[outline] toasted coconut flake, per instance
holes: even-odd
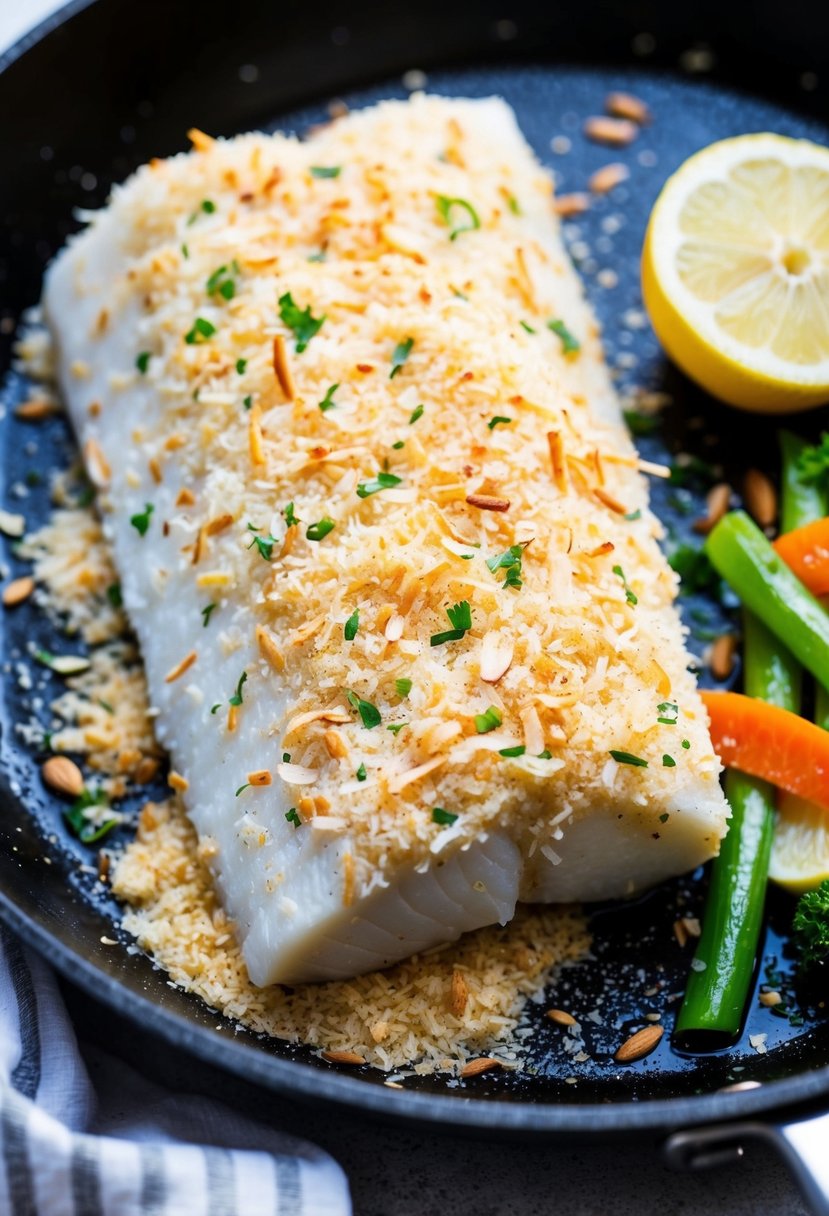
[[[626,165],[619,163],[611,163],[597,170],[590,178],[588,183],[590,191],[597,194],[606,194],[629,178],[629,171]]]
[[[167,782],[170,787],[180,793],[186,792],[189,788],[189,782],[185,777],[174,770],[171,770],[168,775]]]
[[[261,406],[257,403],[251,408],[248,431],[249,449],[251,461],[255,465],[264,465],[266,461],[261,423]]]
[[[560,431],[554,430],[547,433],[551,462],[553,481],[560,493],[567,494],[569,487],[569,483],[563,438]]]
[[[191,650],[165,677],[165,683],[171,683],[179,679],[197,660],[197,651]]]
[[[467,1079],[481,1075],[487,1072],[499,1069],[503,1066],[500,1060],[490,1057],[479,1057],[470,1061],[464,1065],[460,1072],[461,1079]]]
[[[205,536],[213,536],[219,534],[227,529],[233,522],[233,514],[223,514],[207,522],[204,527]]]
[[[300,786],[314,784],[317,780],[319,775],[317,770],[300,765],[282,761],[277,767],[277,775],[288,784]]]
[[[285,730],[285,739],[296,731],[316,721],[322,721],[340,725],[349,723],[352,719],[350,713],[343,709],[335,707],[331,709],[323,709],[310,711],[299,714],[292,718],[288,723]]]
[[[340,732],[333,730],[327,730],[324,735],[324,742],[329,755],[334,759],[346,759],[349,754],[348,748]]]
[[[111,478],[111,469],[97,440],[90,437],[84,444],[83,453],[85,466],[89,477],[93,484],[100,489],[106,488],[110,484]]]
[[[594,548],[590,550],[584,551],[584,555],[588,557],[593,558],[604,556],[614,551],[615,547],[613,542],[605,541]]]
[[[5,607],[14,607],[22,603],[30,597],[35,587],[35,579],[30,576],[24,576],[11,581],[3,588],[2,597],[2,602]]]
[[[462,1017],[465,1011],[469,995],[468,985],[462,973],[455,968],[452,974],[449,1004],[450,1011],[457,1017]]]
[[[553,206],[555,213],[564,218],[569,218],[583,213],[588,210],[590,203],[589,195],[582,192],[575,192],[559,195],[555,198]]]
[[[465,501],[469,505],[484,510],[499,512],[505,512],[509,510],[511,500],[491,495],[477,494],[466,495]]]
[[[436,756],[412,768],[391,777],[388,781],[389,793],[396,794],[400,792],[407,786],[420,780],[446,763],[446,756]]]
[[[321,614],[294,630],[289,636],[289,641],[292,646],[298,646],[302,645],[317,633],[326,622],[327,618],[326,614]]]
[[[513,660],[514,650],[514,642],[513,638],[498,630],[489,630],[483,637],[481,645],[480,668],[480,678],[487,683],[496,683],[508,670]]]
[[[534,756],[538,755],[545,749],[544,732],[537,710],[534,706],[527,706],[521,712],[520,716],[523,729],[524,743],[528,753]]]
[[[250,786],[257,787],[262,787],[272,785],[272,774],[268,769],[254,771],[247,774],[247,781]]]
[[[160,484],[162,480],[162,466],[156,457],[153,457],[148,460],[148,469],[155,484]]]
[[[291,402],[295,399],[296,391],[285,340],[283,334],[276,334],[273,340],[273,367],[276,378],[287,401]]]
[[[405,617],[398,613],[393,613],[389,618],[386,624],[384,632],[385,639],[389,642],[394,642],[399,641],[403,634],[405,623]]]
[[[594,496],[604,505],[616,514],[623,515],[628,513],[627,508],[614,497],[601,487],[594,487],[593,492]]]
[[[260,653],[276,672],[283,672],[285,664],[284,656],[270,632],[261,625],[256,625],[255,636]]]
[[[206,536],[205,527],[203,524],[197,532],[196,539],[193,545],[192,552],[192,564],[197,565],[206,550]]]
[[[212,148],[216,141],[211,137],[195,127],[188,129],[187,136],[196,151],[203,152],[207,152]]]
[[[183,487],[179,492],[176,499],[175,504],[178,507],[190,506],[195,504],[196,500],[195,496],[189,488]]]

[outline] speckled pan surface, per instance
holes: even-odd
[[[407,93],[402,74],[413,67],[428,72],[428,89],[461,97],[502,94],[516,110],[520,125],[542,161],[555,170],[560,191],[581,190],[591,172],[612,160],[625,161],[630,179],[564,230],[604,329],[607,354],[623,389],[640,386],[672,396],[657,430],[638,441],[645,456],[683,465],[671,483],[657,483],[653,498],[673,546],[688,542],[712,476],[723,474],[735,484],[750,465],[774,469],[774,424],[718,408],[665,364],[641,313],[637,263],[648,212],[664,178],[695,149],[730,134],[767,129],[826,142],[816,31],[798,46],[790,23],[775,47],[767,38],[739,47],[733,7],[686,30],[659,10],[584,5],[562,25],[557,14],[513,6],[510,21],[488,6],[420,6],[405,17],[367,5],[352,7],[347,22],[317,5],[312,30],[299,6],[287,5],[278,21],[270,5],[242,2],[226,38],[219,4],[208,0],[194,23],[154,2],[145,5],[137,32],[126,3],[77,6],[21,58],[10,53],[0,80],[0,134],[13,172],[0,185],[3,359],[21,309],[36,300],[42,267],[70,230],[72,207],[103,202],[109,185],[149,156],[181,149],[189,124],[222,134],[257,127],[303,130],[326,116],[326,103],[336,95],[352,106]],[[32,641],[54,650],[55,634],[36,611],[25,606],[0,620],[3,693],[0,711],[0,913],[72,978],[168,1039],[264,1085],[403,1118],[526,1132],[625,1130],[746,1114],[829,1092],[829,1027],[817,1017],[806,994],[790,992],[802,1019],[779,1018],[753,1001],[744,1034],[732,1050],[705,1059],[675,1053],[666,1035],[656,1053],[623,1069],[612,1060],[617,1045],[651,1011],[670,1028],[689,960],[672,935],[676,916],[698,914],[706,881],[701,873],[668,885],[633,906],[594,909],[595,962],[569,970],[557,989],[555,1003],[584,1011],[585,1062],[562,1051],[561,1031],[540,1016],[524,1072],[485,1076],[461,1086],[437,1077],[408,1082],[404,1091],[387,1090],[372,1070],[339,1073],[304,1050],[246,1035],[172,987],[147,959],[101,940],[118,938],[116,905],[96,889],[87,853],[64,829],[58,807],[41,791],[37,752],[24,746],[14,724],[40,714],[55,692],[52,674],[39,667],[29,688],[18,666]],[[48,514],[48,472],[73,460],[73,442],[62,419],[27,428],[11,414],[27,385],[9,372],[2,390],[0,507],[25,513],[30,529]],[[583,139],[580,127],[613,87],[625,87],[647,101],[656,119],[631,147],[613,153]],[[770,967],[789,985],[785,930],[792,908],[784,897],[771,898],[759,984]],[[698,596],[682,602],[697,655],[727,620],[729,604]],[[746,1080],[762,1082],[760,1088],[719,1094],[721,1088]],[[755,6],[748,41],[762,34],[763,13]],[[23,572],[7,545],[1,559],[9,571]],[[808,433],[826,423],[820,413],[803,421]],[[756,1034],[768,1035],[761,1055],[748,1042]]]

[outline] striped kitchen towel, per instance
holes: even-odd
[[[318,1148],[249,1120],[216,1102],[166,1093],[110,1057],[102,1070],[118,1100],[95,1094],[50,968],[27,952],[5,928],[0,928],[0,1216],[348,1216],[351,1210],[346,1179],[335,1161]]]

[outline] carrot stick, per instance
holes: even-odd
[[[822,518],[783,534],[773,543],[773,547],[793,572],[808,588],[817,597],[829,594],[829,518]]]
[[[788,710],[738,693],[704,691],[701,695],[709,714],[713,746],[723,764],[740,770],[815,803],[829,812],[829,732]]]

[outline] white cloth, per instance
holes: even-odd
[[[346,1179],[338,1164],[320,1149],[252,1121],[213,1101],[167,1093],[113,1059],[106,1064],[118,1087],[118,1105],[98,1104],[52,972],[41,960],[29,954],[5,928],[0,928],[0,1216],[349,1216],[351,1208]]]

